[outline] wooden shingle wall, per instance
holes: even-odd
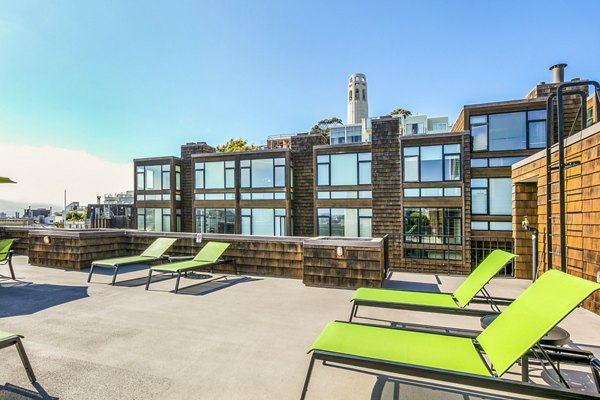
[[[311,239],[300,237],[269,237],[234,235],[203,234],[201,242],[197,243],[195,234],[187,233],[168,233],[110,229],[102,230],[49,230],[0,227],[0,238],[21,237],[26,233],[27,250],[19,253],[28,255],[30,264],[38,266],[82,270],[90,267],[92,261],[102,259],[140,254],[158,237],[170,237],[177,238],[176,242],[165,254],[176,256],[189,256],[197,254],[205,244],[211,241],[223,241],[231,244],[222,257],[234,262],[215,266],[215,271],[229,273],[237,272],[243,274],[297,278],[302,278],[307,285],[320,286],[349,287],[356,288],[362,286],[380,287],[383,281],[383,247],[382,240],[376,239],[361,241],[340,239],[335,241]],[[336,252],[338,245],[344,249],[342,256],[338,256]]]
[[[303,254],[304,268],[303,283],[310,286],[326,286],[351,288],[366,287],[381,287],[384,273],[383,243],[379,242],[379,246],[362,246],[358,245],[344,246],[341,240],[341,246],[329,244],[327,240],[305,240]],[[341,256],[337,252],[339,247],[341,247]]]
[[[372,188],[372,233],[374,237],[382,237],[389,233],[389,246],[390,268],[399,269],[401,260],[402,224],[401,203],[402,199],[401,190],[401,182],[402,176],[401,167],[399,131],[399,118],[383,118],[372,120]]]
[[[207,153],[214,153],[215,149],[203,142],[199,142],[197,143],[189,143],[181,146],[181,157],[182,161],[181,168],[181,185],[182,207],[182,231],[187,232],[194,232],[194,212],[193,208],[194,188],[194,166],[191,158],[192,154]]]
[[[571,274],[595,281],[600,280],[600,124],[596,124],[582,132],[567,138],[565,152],[567,162],[576,161],[581,163],[565,170],[567,257],[567,271]],[[546,201],[546,160],[539,153],[523,162],[515,165],[512,172],[514,191],[513,213],[515,217],[513,231],[518,246],[523,249],[530,245],[530,236],[524,237],[519,233],[520,225],[519,215],[528,215],[530,222],[534,216],[539,232],[539,272],[545,271],[547,266],[546,251],[546,232],[547,228]],[[533,194],[525,194],[521,188],[524,182],[534,182],[536,189],[535,194],[537,215],[533,216]],[[553,240],[553,268],[560,268],[560,241],[557,235]],[[600,293],[596,294],[585,302],[584,307],[600,314]],[[552,199],[558,199],[559,183],[552,184]],[[521,277],[529,277],[525,272],[532,267],[526,265],[517,269],[523,271]],[[553,219],[553,232],[558,234],[559,224],[557,219]],[[553,215],[558,215],[558,202],[553,207]],[[552,176],[553,182],[558,180],[558,170]],[[553,162],[557,161],[556,150],[553,155]]]
[[[292,234],[296,236],[316,236],[314,218],[315,213],[314,194],[314,183],[315,175],[313,159],[313,146],[327,144],[326,138],[321,135],[300,135],[291,137],[291,150],[292,154],[294,179],[293,198],[292,206],[294,219],[294,228]]]

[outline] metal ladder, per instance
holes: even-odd
[[[566,273],[567,267],[566,221],[565,169],[582,164],[580,161],[565,161],[564,142],[565,138],[564,129],[564,98],[568,96],[579,96],[581,100],[581,106],[574,120],[574,125],[578,116],[581,116],[581,130],[586,129],[586,92],[582,90],[564,91],[570,87],[593,86],[595,90],[596,114],[596,122],[600,121],[600,84],[595,81],[573,81],[561,84],[556,91],[548,96],[546,107],[547,114],[546,125],[546,215],[547,219],[546,242],[547,270],[553,269],[553,255],[560,255],[560,269]],[[557,117],[558,162],[552,163],[553,131],[554,120],[553,116],[554,108],[554,99],[556,99]],[[552,192],[552,184],[559,184],[559,199],[553,199]],[[553,237],[559,237],[560,243],[560,250],[557,254],[553,248]],[[552,205],[559,203],[559,210],[558,215],[553,215]],[[558,169],[558,181],[552,181],[552,173]],[[559,234],[555,234],[553,224],[558,219]],[[573,126],[569,132],[573,132]]]

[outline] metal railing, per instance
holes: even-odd
[[[506,238],[495,236],[466,236],[458,235],[403,234],[402,239],[402,248],[400,264],[402,271],[419,272],[459,273],[474,269],[492,250],[499,249],[513,252],[514,242],[512,238]],[[512,261],[500,271],[499,276],[513,276],[514,272]],[[470,268],[465,268],[465,262],[470,262]]]

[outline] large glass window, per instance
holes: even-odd
[[[371,153],[345,153],[343,154],[329,154],[317,156],[317,186],[344,186],[367,185],[371,184]]]
[[[540,148],[545,147],[546,139],[545,135],[546,123],[546,110],[532,110],[534,111],[503,113],[472,116],[470,119],[470,126],[472,138],[472,145],[473,151],[497,151],[521,149]]]
[[[318,224],[318,236],[362,237],[372,237],[372,210],[368,208],[320,208],[317,210]]]
[[[450,244],[461,244],[462,224],[462,209],[458,208],[404,208],[404,241],[410,243]]]
[[[285,172],[286,162],[285,158],[268,158],[264,159],[243,160],[240,162],[241,174],[241,187],[246,188],[262,188],[285,187]]]
[[[461,163],[460,144],[450,144],[448,145],[425,146],[415,147],[405,147],[403,150],[404,182],[426,182],[449,181],[459,181],[461,178]]]
[[[170,232],[171,230],[171,210],[168,208],[137,208],[137,224],[139,230]]]
[[[136,166],[136,190],[170,190],[170,164],[159,165]]]
[[[477,215],[512,215],[512,183],[511,178],[479,178],[471,180],[471,194],[472,198],[471,205],[471,213]]]
[[[235,233],[235,209],[231,208],[195,208],[195,232],[210,233],[233,234]]]
[[[181,190],[181,167],[180,165],[176,165],[175,168],[175,181],[176,185],[175,189],[178,191]]]
[[[217,189],[234,188],[235,184],[234,179],[235,161],[217,161],[215,162],[205,162],[195,163],[195,189]]]
[[[281,236],[286,236],[286,210],[283,208],[241,208],[241,233],[247,235]]]

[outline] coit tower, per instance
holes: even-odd
[[[348,91],[347,124],[358,124],[362,122],[362,119],[368,118],[367,84],[365,75],[361,73],[354,73],[349,77],[348,86]]]

